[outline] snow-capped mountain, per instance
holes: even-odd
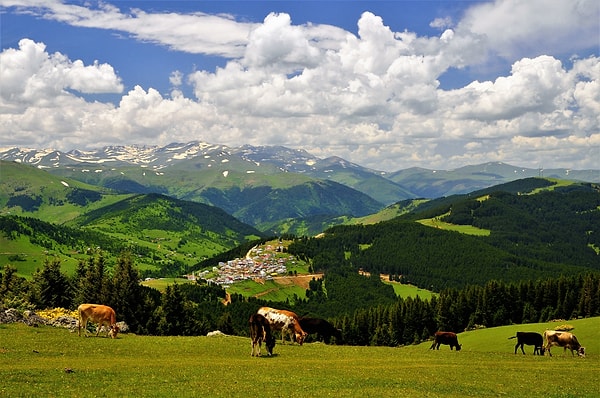
[[[93,172],[98,173],[138,167],[145,173],[151,171],[160,177],[167,169],[204,170],[218,170],[225,177],[231,173],[252,174],[298,173],[309,177],[334,181],[365,193],[381,203],[388,204],[409,198],[420,197],[432,198],[463,193],[518,179],[538,176],[589,182],[600,182],[600,170],[538,169],[529,169],[496,162],[467,166],[453,170],[432,170],[420,168],[411,168],[390,173],[369,169],[338,157],[321,159],[304,150],[294,149],[281,146],[258,146],[244,145],[236,147],[194,141],[186,143],[174,143],[164,146],[130,145],[124,146],[108,146],[95,150],[74,150],[63,152],[51,149],[9,148],[0,150],[0,160],[19,162],[65,175],[67,169],[72,173]]]

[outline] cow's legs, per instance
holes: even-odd
[[[87,319],[85,320],[80,320],[78,332],[78,335],[81,336],[81,330],[83,327],[84,332],[84,336],[88,335],[87,334]]]
[[[96,337],[98,337],[101,329],[102,329],[103,325],[104,325],[104,321],[100,321],[97,325]]]

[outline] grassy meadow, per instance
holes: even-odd
[[[417,220],[423,225],[435,228],[453,231],[469,235],[478,236],[489,236],[491,232],[490,230],[477,228],[471,225],[461,225],[453,224],[441,221],[438,216],[433,218]]]
[[[543,331],[560,323],[518,325],[472,331],[458,334],[463,351],[450,351],[448,346],[442,346],[439,351],[429,350],[430,342],[406,347],[370,347],[330,346],[319,343],[310,343],[303,346],[277,343],[272,357],[250,357],[250,338],[229,336],[213,337],[157,337],[122,334],[115,340],[102,337],[79,337],[65,329],[46,327],[29,327],[22,324],[0,325],[0,396],[15,397],[78,397],[82,396],[169,397],[417,397],[597,397],[599,392],[600,356],[600,317],[566,322],[576,327],[573,331],[587,350],[586,358],[572,357],[555,348],[553,357],[532,356],[533,347],[526,346],[526,355],[513,354],[515,341],[507,339],[518,330]]]

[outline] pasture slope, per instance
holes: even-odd
[[[599,393],[600,355],[600,318],[568,321],[587,350],[587,358],[571,357],[556,349],[553,357],[531,356],[532,347],[526,347],[527,355],[513,353],[515,340],[507,340],[519,330],[543,331],[560,323],[517,325],[459,333],[462,352],[450,351],[448,346],[442,346],[439,351],[429,349],[431,342],[401,348],[338,346],[310,343],[303,346],[277,344],[272,357],[250,357],[250,338],[229,336],[215,337],[157,337],[122,334],[116,339],[77,336],[67,330],[43,326],[35,328],[19,324],[0,325],[0,397],[79,397],[87,395],[101,397],[312,397],[498,397],[597,397]]]

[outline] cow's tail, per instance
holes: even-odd
[[[507,339],[513,339],[517,337],[518,336],[512,336]]]

